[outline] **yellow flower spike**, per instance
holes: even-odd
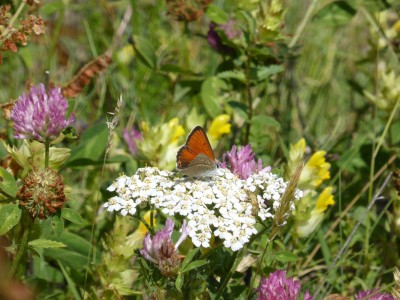
[[[171,138],[170,143],[173,143],[179,140],[179,138],[185,134],[185,131],[182,125],[179,125],[179,119],[177,118],[172,118],[168,123],[169,128],[174,131],[173,132]]]
[[[142,223],[144,222],[140,222],[140,223],[137,230],[136,231],[140,232],[144,237],[148,231],[147,227]],[[144,221],[149,225],[150,225],[150,221],[151,211],[147,211],[143,217]],[[156,225],[156,221],[155,216],[156,216],[156,212],[157,211],[153,210],[153,224],[154,228]]]
[[[297,167],[302,161],[306,148],[306,144],[304,138],[302,138],[295,144],[291,144],[290,147],[288,158],[288,162],[285,173],[285,178],[288,180],[292,177]]]
[[[302,138],[295,144],[291,144],[289,154],[289,160],[292,162],[297,162],[301,160],[304,155],[306,147],[305,139],[303,138]]]
[[[396,21],[396,22],[393,26],[394,30],[398,33],[400,33],[400,20]]]
[[[321,150],[314,153],[306,164],[301,175],[300,182],[300,187],[305,188],[301,185],[309,185],[315,188],[319,186],[323,181],[330,178],[330,174],[329,170],[331,165],[327,163],[325,159],[326,151]]]
[[[323,213],[328,207],[328,206],[336,204],[335,203],[334,198],[332,194],[332,190],[333,188],[331,186],[324,189],[319,196],[317,200],[315,210],[321,213]]]
[[[140,125],[140,127],[143,133],[144,132],[150,131],[149,130],[148,124],[144,121],[142,121]]]
[[[219,140],[223,134],[229,134],[231,130],[231,124],[229,124],[230,119],[230,115],[226,114],[222,114],[215,117],[210,126],[207,133],[211,138],[215,140]]]

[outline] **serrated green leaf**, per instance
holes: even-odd
[[[72,209],[68,208],[63,208],[61,211],[61,215],[64,219],[68,220],[73,223],[77,224],[81,224],[83,223],[83,219],[82,218],[78,212]]]
[[[66,245],[64,243],[56,241],[44,239],[38,239],[28,242],[29,247],[30,246],[36,248],[59,248],[66,247]]]
[[[210,19],[212,21],[218,24],[225,24],[228,20],[228,14],[223,10],[217,6],[213,4],[210,4],[207,9],[206,14]]]
[[[0,207],[0,236],[5,234],[6,233],[16,225],[19,221],[21,217],[21,210],[18,205],[14,204],[8,204]]]
[[[134,35],[133,38],[133,46],[136,52],[137,56],[145,65],[151,69],[155,69],[156,68],[157,60],[156,52],[152,46],[146,39],[136,35]]]
[[[181,272],[184,273],[197,268],[202,266],[209,263],[207,262],[209,261],[204,260],[198,260],[191,262],[191,263],[184,268],[183,268]]]
[[[293,262],[297,261],[298,257],[294,254],[291,252],[287,251],[283,251],[281,252],[280,252],[275,255],[275,259],[281,262],[287,263],[289,262]]]
[[[180,292],[181,292],[181,289],[183,284],[184,274],[180,273],[179,274],[176,279],[175,284],[176,289]]]
[[[1,167],[0,168],[0,190],[13,197],[15,197],[18,190],[18,188],[15,180],[13,176],[5,169]]]

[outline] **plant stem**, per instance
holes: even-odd
[[[253,101],[250,88],[251,81],[250,74],[250,69],[251,59],[249,54],[247,52],[246,71],[245,69],[246,79],[246,84],[245,97],[247,101],[248,109],[248,118],[246,128],[246,133],[244,141],[244,145],[248,144],[249,140],[251,125],[252,118],[253,114]]]
[[[14,23],[22,11],[26,3],[24,2],[26,1],[22,1],[15,14],[14,14],[7,27],[1,36],[2,39],[7,37],[7,36],[10,32],[10,28],[11,30]]]
[[[215,298],[215,300],[218,300],[221,296],[230,280],[234,274],[236,270],[236,269],[240,262],[242,258],[244,252],[244,248],[242,248],[242,250],[234,252],[233,257],[234,261],[231,268],[229,272],[224,279],[224,280],[221,285]],[[239,254],[240,252],[240,256]]]
[[[48,139],[46,139],[45,144],[45,167],[46,169],[49,165],[49,156],[50,140]]]
[[[23,233],[23,237],[22,235],[20,246],[14,259],[9,273],[9,278],[13,278],[16,275],[18,268],[20,262],[25,253],[29,239],[32,228],[33,223],[30,217],[31,216],[27,216],[28,222],[27,226],[22,227]]]

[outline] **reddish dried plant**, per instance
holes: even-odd
[[[65,201],[64,186],[61,176],[55,171],[49,168],[43,170],[35,169],[28,174],[24,179],[24,183],[17,195],[20,201],[20,205],[26,208],[32,218],[37,217],[41,219],[45,219],[50,216],[56,213],[58,209],[62,207]]]
[[[10,12],[10,5],[0,5],[0,51],[11,51],[12,52],[18,52],[18,45],[26,46],[30,37],[34,34],[39,35],[44,33],[45,29],[45,24],[43,19],[39,15],[38,17],[31,15],[21,18],[17,27],[14,27],[13,21],[15,20],[15,16],[13,17]],[[0,53],[0,65],[2,62],[2,56],[1,52]]]
[[[190,22],[199,19],[204,13],[204,12],[212,0],[166,0],[168,8],[168,13],[175,19],[179,21]]]
[[[90,82],[92,78],[96,76],[110,65],[111,61],[111,56],[107,53],[97,57],[91,61],[81,68],[77,74],[62,88],[62,94],[67,98],[72,98],[80,94],[84,87]]]

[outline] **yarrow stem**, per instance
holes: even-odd
[[[23,233],[21,240],[21,242],[16,255],[12,263],[9,273],[9,277],[10,279],[14,278],[17,272],[19,264],[25,253],[27,248],[27,246],[31,232],[32,228],[32,224],[34,223],[34,219],[31,219],[31,217],[27,215],[26,216],[27,223],[26,225],[22,227]]]

